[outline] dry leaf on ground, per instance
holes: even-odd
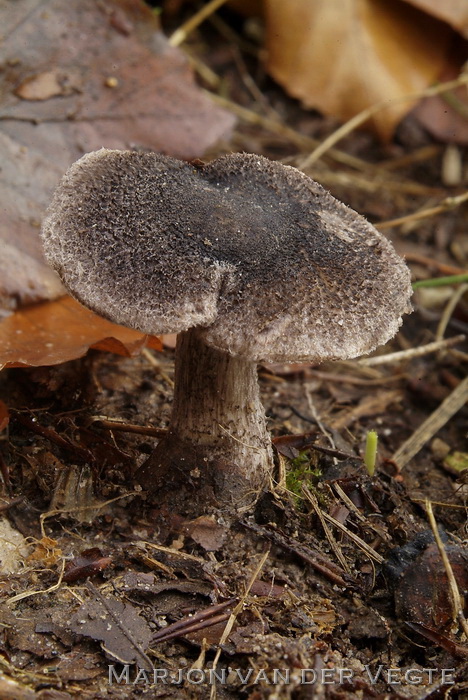
[[[102,647],[107,656],[122,663],[132,663],[138,661],[138,666],[150,671],[149,661],[144,652],[149,643],[151,636],[151,630],[146,622],[139,614],[138,609],[129,603],[125,603],[114,597],[100,597],[96,599],[91,599],[82,604],[71,618],[69,627],[73,632],[102,642]]]
[[[0,323],[0,369],[4,367],[14,367],[54,365],[85,355],[89,348],[105,350],[126,356],[137,354],[145,345],[162,350],[162,344],[158,339],[112,323],[98,316],[78,303],[70,297],[63,297],[55,302],[47,302],[29,307],[17,312]]]
[[[404,3],[369,0],[348,0],[344,3],[317,0],[312,3],[308,0],[266,0],[268,71],[290,94],[302,100],[304,104],[344,121],[363,110],[384,100],[392,101],[424,89],[437,79],[446,63],[452,32],[448,26]],[[380,112],[368,123],[382,139],[389,139],[398,123],[415,104],[415,100],[396,103]]]
[[[466,37],[468,37],[468,4],[466,0],[404,0],[409,3],[429,14],[448,23],[456,30]]]
[[[0,306],[12,310],[18,305],[56,297],[63,292],[56,276],[43,261],[38,233],[44,210],[60,177],[70,164],[85,152],[101,148],[148,148],[183,158],[198,157],[219,138],[228,134],[233,124],[233,117],[217,107],[196,87],[191,70],[182,52],[169,46],[153,13],[141,0],[66,0],[23,0],[19,2],[3,3],[0,10],[2,29],[0,88],[0,160],[2,164],[0,175],[0,238],[2,249],[0,264]]]

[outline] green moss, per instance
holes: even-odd
[[[302,485],[305,484],[315,493],[319,501],[323,500],[323,494],[316,493],[316,487],[322,475],[322,471],[316,462],[315,455],[311,456],[308,450],[300,453],[297,457],[289,462],[289,468],[286,475],[286,486],[293,498],[297,508],[302,509],[304,498],[302,491]]]

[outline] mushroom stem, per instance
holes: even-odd
[[[252,503],[267,484],[273,465],[273,455],[263,407],[260,400],[256,363],[216,350],[205,343],[196,328],[179,334],[176,351],[174,398],[172,414],[168,434],[158,445],[155,451],[137,472],[137,479],[150,492],[161,491],[165,475],[171,475],[172,492],[174,488],[173,477],[177,472],[183,478],[176,480],[196,492],[207,487],[212,490],[215,501],[219,504],[231,503],[238,507]]]

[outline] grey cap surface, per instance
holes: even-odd
[[[45,254],[71,294],[86,306],[112,321],[152,334],[179,332],[198,325],[207,344],[254,361],[317,361],[355,357],[368,352],[393,337],[401,323],[401,314],[410,311],[411,284],[408,268],[389,242],[369,222],[326,192],[320,185],[294,168],[252,154],[231,154],[199,167],[157,154],[103,149],[86,155],[71,166],[57,189],[42,228]]]

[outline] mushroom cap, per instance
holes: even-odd
[[[56,191],[43,225],[43,239],[46,256],[71,294],[88,307],[112,321],[151,334],[178,332],[197,326],[207,345],[253,361],[318,361],[351,358],[369,352],[392,337],[400,326],[402,313],[410,311],[411,284],[408,268],[387,240],[369,222],[325,191],[321,186],[297,169],[251,154],[230,154],[205,165],[194,165],[157,154],[103,149],[87,154],[71,166]]]

